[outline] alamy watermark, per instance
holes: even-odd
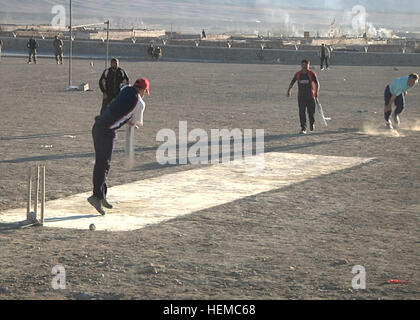
[[[60,265],[55,265],[52,269],[52,274],[56,276],[51,280],[51,285],[54,290],[65,290],[66,288],[66,272],[64,266]]]
[[[165,142],[157,149],[156,156],[157,162],[162,165],[171,164],[209,164],[227,163],[232,161],[231,148],[233,139],[233,161],[244,161],[246,166],[246,175],[258,175],[262,173],[264,169],[264,129],[255,129],[255,139],[254,138],[254,129],[246,129],[242,130],[237,128],[231,130],[225,129],[211,129],[209,142],[209,135],[205,130],[197,128],[188,132],[188,128],[187,121],[179,121],[179,127],[178,138],[175,131],[166,128],[160,130],[157,134],[156,141]],[[253,151],[254,139],[255,141],[255,155],[253,155]],[[210,149],[210,158],[209,155],[209,147]]]
[[[66,10],[64,6],[62,5],[56,5],[52,7],[51,13],[56,15],[52,19],[51,23],[52,27],[56,29],[61,29],[66,27]]]
[[[365,7],[361,5],[357,5],[352,8],[352,27],[354,32],[358,34],[363,34],[366,30],[367,21],[366,18],[367,16]]]
[[[352,287],[354,290],[358,290],[362,289],[362,290],[366,289],[366,271],[364,267],[360,265],[357,265],[352,268],[352,273],[355,274],[357,274],[353,277],[352,282]]]

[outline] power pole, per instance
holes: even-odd
[[[70,27],[69,25],[70,33],[70,40],[69,65],[69,87],[71,86],[72,74],[71,75],[72,69],[72,43],[73,39],[72,26],[72,0],[70,0]]]
[[[110,22],[109,20],[105,22],[107,25],[107,39],[106,50],[106,54],[105,69],[106,69],[108,65],[109,53],[109,34]]]

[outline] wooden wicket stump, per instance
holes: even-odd
[[[45,166],[36,166],[35,186],[34,209],[35,210],[31,211],[32,205],[32,170],[31,166],[28,170],[27,193],[27,205],[26,220],[17,223],[18,228],[24,228],[32,226],[41,226],[44,224],[45,202]],[[40,203],[40,217],[38,220],[38,208],[39,196],[41,196]]]

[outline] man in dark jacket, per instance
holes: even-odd
[[[324,69],[323,65],[325,60],[326,68],[327,69],[329,69],[329,62],[331,53],[329,48],[324,44],[323,43],[320,49],[320,53],[319,51],[321,62],[321,67],[320,65],[321,70],[325,70]]]
[[[54,40],[53,43],[54,50],[56,62],[58,64],[63,64],[63,41],[56,35]]]
[[[1,50],[3,47],[3,40],[0,39],[0,63],[1,61]]]
[[[119,60],[114,57],[111,61],[111,67],[105,70],[104,71],[99,81],[99,86],[103,94],[103,98],[102,107],[100,113],[101,114],[103,113],[107,106],[119,93],[121,87],[129,83],[129,79],[126,73],[123,69],[119,67]]]
[[[2,52],[3,42],[0,38],[0,61],[1,63]]]
[[[33,57],[34,62],[36,65],[36,49],[38,48],[38,44],[36,40],[31,36],[27,43],[27,47],[29,51],[29,57],[28,64],[31,63],[32,57]]]

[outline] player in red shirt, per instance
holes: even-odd
[[[294,76],[291,82],[287,92],[287,96],[290,97],[291,95],[291,91],[296,81],[298,82],[298,95],[299,115],[300,119],[301,129],[300,134],[307,134],[307,126],[306,109],[308,112],[310,127],[310,131],[314,131],[315,125],[314,127],[315,120],[314,116],[316,108],[316,100],[318,96],[320,85],[316,73],[310,70],[310,63],[307,59],[301,61],[301,71],[297,72]]]

